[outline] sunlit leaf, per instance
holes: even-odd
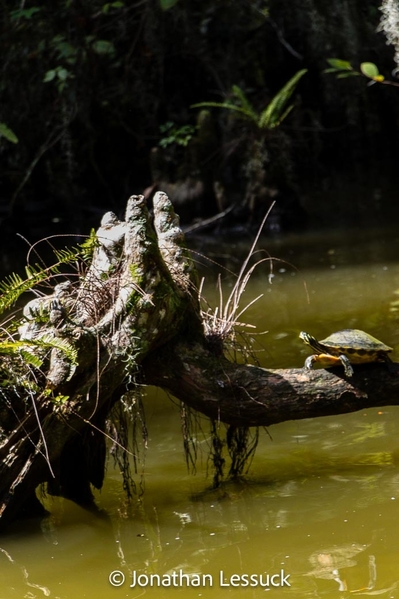
[[[258,125],[260,128],[269,129],[277,127],[284,120],[291,110],[291,107],[287,107],[287,103],[295,90],[299,81],[307,71],[307,69],[302,69],[295,74],[272,99],[264,111],[261,113]]]
[[[363,74],[371,79],[375,79],[379,76],[379,72],[378,68],[374,63],[368,62],[364,62],[360,64],[360,69]]]
[[[331,58],[327,59],[328,64],[336,70],[352,70],[352,68],[351,64],[347,61],[340,59],[334,58]]]
[[[60,394],[58,395],[52,399],[52,401],[58,404],[63,404],[68,401],[68,400],[70,396],[66,395],[62,395]]]
[[[18,143],[18,139],[14,132],[4,123],[0,123],[0,136],[4,137],[9,141],[13,143]]]

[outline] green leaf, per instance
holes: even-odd
[[[53,337],[50,335],[43,335],[37,339],[31,340],[23,340],[21,343],[44,348],[49,349],[53,348],[62,351],[70,362],[72,366],[78,366],[78,352],[76,348],[66,339],[57,337]]]
[[[10,20],[13,21],[19,20],[20,18],[24,18],[28,20],[35,14],[39,12],[42,9],[38,7],[31,7],[33,8],[25,9],[18,9],[10,12]]]
[[[66,81],[69,76],[69,72],[67,69],[63,68],[58,68],[57,71],[57,77],[62,81]]]
[[[91,262],[95,249],[100,246],[100,244],[97,238],[96,231],[94,228],[92,228],[88,237],[83,242],[79,244],[79,251],[81,254],[83,261],[87,262]]]
[[[252,118],[245,109],[237,105],[227,101],[222,103],[214,102],[203,102],[191,105],[190,108],[200,108],[204,107],[211,108],[213,107],[218,108],[222,108],[237,112],[247,117],[248,118]],[[256,121],[257,119],[259,117],[256,117]]]
[[[323,73],[327,74],[328,73],[334,73],[338,74],[338,73],[344,77],[355,76],[360,76],[360,73],[354,70],[350,70],[348,71],[335,68],[328,68],[323,70]]]
[[[57,72],[55,69],[50,69],[52,70],[47,71],[43,79],[43,82],[49,82],[53,80],[56,76]]]
[[[367,85],[370,85],[378,81],[379,82],[381,83],[385,79],[384,75],[380,75],[377,65],[376,65],[372,62],[362,62],[361,66],[360,64],[360,69],[364,76],[368,78],[374,80]]]
[[[232,88],[233,93],[237,98],[244,113],[251,119],[257,122],[258,116],[252,105],[247,98],[242,89],[238,86],[234,85]]]
[[[92,47],[94,51],[95,52],[100,55],[104,55],[111,54],[115,53],[115,48],[113,43],[106,40],[98,40],[94,42],[93,41]]]
[[[159,129],[161,133],[166,133],[170,131],[173,128],[174,124],[173,122],[169,121],[159,126]]]
[[[352,66],[351,65],[348,61],[343,60],[334,58],[329,58],[331,59],[327,59],[328,64],[335,70],[353,70]]]
[[[287,103],[295,90],[299,81],[307,71],[307,69],[302,69],[295,74],[272,99],[268,105],[262,112],[259,119],[258,126],[263,129],[272,129],[280,125],[280,123],[284,120],[293,107],[287,107]]]
[[[168,10],[177,4],[178,0],[159,0],[160,6],[163,11],[164,11]]]
[[[368,62],[364,62],[360,64],[360,69],[363,74],[364,75],[369,78],[372,79],[379,77],[379,72],[378,68],[374,63]]]
[[[354,71],[350,72],[341,72],[337,74],[337,79],[342,79],[355,76],[361,76],[360,73],[356,72],[357,71]]]
[[[42,366],[43,362],[39,357],[28,351],[24,349],[20,349],[20,353],[25,362],[37,368],[39,368]]]
[[[69,251],[54,250],[56,255],[59,259],[58,263],[52,265],[43,269],[40,264],[26,266],[26,271],[27,279],[22,279],[20,275],[13,273],[9,274],[2,280],[0,280],[0,314],[15,304],[15,303],[22,294],[33,289],[37,285],[43,281],[50,280],[53,275],[59,274],[60,270],[60,263],[65,264],[74,262],[82,256],[84,250],[73,248]]]
[[[114,1],[116,2],[111,2],[104,4],[102,8],[102,12],[105,14],[109,14],[108,13],[111,8],[116,9],[122,8],[125,6],[124,2],[120,1]]]
[[[160,131],[164,136],[159,142],[159,145],[164,148],[168,147],[169,145],[176,144],[185,147],[188,145],[196,131],[197,127],[191,125],[187,125],[177,126],[173,122],[169,121],[159,127]]]
[[[52,397],[52,401],[57,404],[63,404],[67,402],[69,400],[70,396],[66,395],[62,395],[60,394],[53,398]]]
[[[77,50],[74,46],[62,39],[55,42],[56,49],[59,57],[60,58],[70,59],[72,58],[76,60]]]
[[[70,362],[72,367],[78,365],[78,353],[71,343],[65,339],[51,336],[52,335],[42,335],[42,337],[30,340],[25,339],[20,341],[21,340],[4,341],[0,342],[0,354],[6,354],[11,355],[20,354],[24,360],[26,362],[38,368],[40,368],[43,362],[40,356],[28,350],[27,348],[37,349],[47,351],[53,349],[57,349],[64,353],[64,354]]]
[[[16,144],[19,141],[17,137],[13,131],[4,123],[0,123],[0,137],[2,136],[6,138],[9,141]]]
[[[0,343],[0,354],[11,355],[20,355],[26,363],[33,365],[37,368],[41,367],[43,362],[40,357],[37,356],[26,349],[28,343],[21,341],[4,341]]]

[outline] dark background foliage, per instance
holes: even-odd
[[[0,118],[19,138],[16,144],[0,136],[0,187],[1,237],[4,248],[15,242],[16,230],[33,240],[47,232],[87,232],[105,210],[121,211],[129,195],[162,188],[169,193],[185,223],[215,214],[235,202],[237,208],[230,222],[257,224],[272,199],[278,199],[277,230],[304,226],[318,214],[320,223],[340,214],[341,219],[356,219],[359,212],[374,215],[377,195],[380,213],[392,214],[388,208],[393,196],[381,192],[386,184],[396,184],[398,105],[398,90],[385,85],[368,86],[361,76],[342,81],[323,73],[329,57],[345,58],[356,66],[363,61],[374,61],[386,76],[393,69],[393,48],[386,46],[384,35],[376,32],[380,16],[377,2],[333,0],[153,0],[104,2],[97,0],[35,0],[19,3],[2,3]],[[190,106],[201,101],[225,101],[236,84],[259,111],[288,80],[301,68],[309,69],[297,89],[295,109],[279,128],[261,134],[257,128],[223,110],[200,111]],[[366,190],[359,201],[335,210],[327,193],[360,184]]]

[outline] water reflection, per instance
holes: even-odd
[[[99,518],[64,500],[47,498],[51,515],[42,521],[40,530],[32,523],[21,523],[0,540],[1,599],[51,597],[62,599],[124,597],[201,597],[263,597],[265,592],[279,596],[323,598],[362,596],[399,597],[399,542],[398,525],[399,485],[398,410],[395,406],[332,417],[283,423],[270,429],[271,438],[264,433],[248,477],[240,483],[228,483],[218,490],[210,490],[212,476],[207,476],[207,450],[200,451],[196,476],[186,473],[177,406],[160,391],[150,389],[145,401],[147,422],[150,436],[148,453],[143,467],[145,494],[128,505],[121,491],[121,476],[110,464],[105,486],[97,501],[110,518]],[[256,274],[246,292],[244,302],[263,292],[264,297],[252,306],[246,318],[267,334],[256,339],[259,361],[266,367],[301,367],[308,352],[297,336],[303,329],[321,338],[340,328],[362,328],[394,347],[399,347],[397,315],[390,309],[399,285],[399,263],[392,258],[391,249],[399,250],[396,237],[364,243],[353,237],[345,247],[326,238],[317,245],[308,240],[274,248],[272,252],[297,263],[298,270],[276,264],[271,281],[267,270]],[[214,582],[213,587],[171,587],[152,585],[130,587],[133,574],[170,575],[175,570],[192,577],[209,574]],[[222,586],[235,575],[280,574],[283,570],[292,586]],[[113,588],[108,578],[114,570],[126,576],[124,584]],[[216,287],[209,283],[207,290],[210,300],[217,297]]]

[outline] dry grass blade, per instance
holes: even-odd
[[[226,341],[229,337],[234,337],[233,331],[235,327],[246,327],[255,328],[254,326],[239,322],[239,318],[257,301],[264,295],[262,294],[253,299],[240,310],[240,303],[251,276],[258,265],[266,261],[270,261],[271,257],[263,258],[248,268],[249,262],[255,253],[255,248],[265,224],[274,206],[275,202],[273,202],[263,219],[249,251],[241,267],[235,283],[226,301],[224,299],[222,281],[220,273],[218,275],[217,286],[219,297],[219,305],[214,309],[210,308],[208,304],[207,310],[202,310],[202,316],[205,334],[208,338],[218,339],[222,342]],[[199,298],[202,302],[206,301],[203,295],[204,278],[202,279],[199,290]]]
[[[266,222],[275,204],[273,201],[264,217],[259,228],[249,252],[241,267],[237,280],[227,301],[224,309],[224,313],[226,320],[228,315],[230,319],[236,313],[242,295],[245,290],[249,278],[246,274],[246,270],[249,262],[254,253],[256,245]],[[253,271],[253,268],[249,270]]]

